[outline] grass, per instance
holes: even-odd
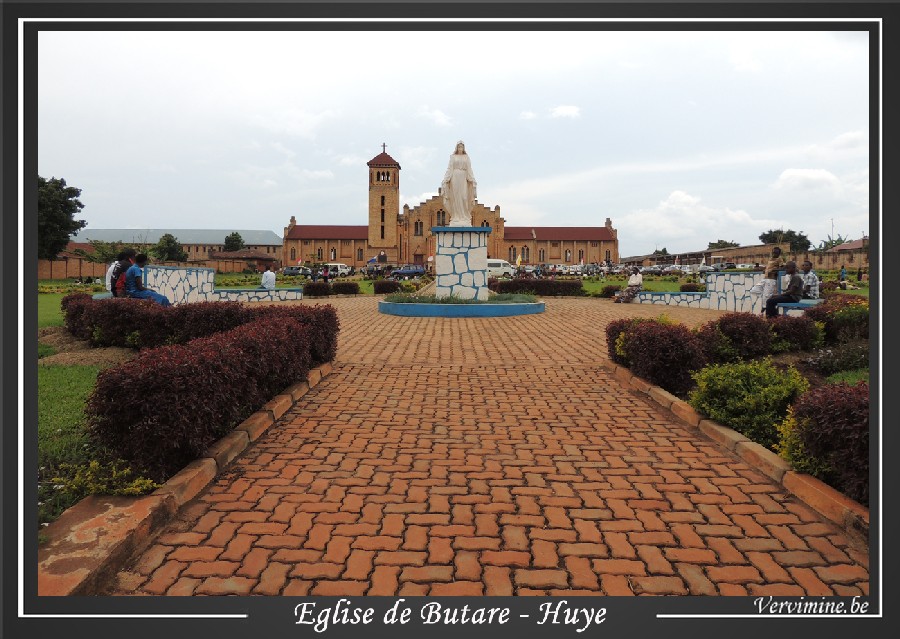
[[[38,295],[37,299],[38,305],[38,328],[57,326],[63,326],[63,315],[60,306],[61,301],[65,295],[64,293],[43,293]]]
[[[829,383],[846,383],[852,385],[854,385],[860,381],[869,382],[869,368],[862,368],[850,371],[844,371],[833,374],[826,378]]]
[[[649,292],[680,292],[680,285],[685,282],[675,282],[664,280],[654,280],[649,278],[644,278],[643,285],[643,290]],[[601,292],[606,286],[613,285],[619,285],[624,289],[627,283],[627,279],[612,277],[595,281],[583,280],[583,288],[588,294]]]
[[[54,487],[53,479],[60,475],[62,464],[79,464],[89,461],[90,453],[88,436],[85,430],[85,404],[95,384],[100,368],[87,366],[38,366],[38,373],[38,516],[41,523],[54,520],[67,508],[73,505],[62,490]]]
[[[42,343],[38,343],[38,359],[56,354],[56,349],[51,346]]]

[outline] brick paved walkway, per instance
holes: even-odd
[[[606,358],[604,325],[621,316],[656,316],[664,310],[673,319],[693,326],[718,316],[716,312],[616,304],[594,299],[548,300],[545,314],[501,319],[402,318],[377,314],[375,299],[335,299],[342,326],[335,369],[178,516],[136,563],[119,574],[110,594],[407,595],[567,595],[695,594],[852,595],[868,593],[867,557],[844,534],[745,463],[651,403],[621,388],[599,363]]]

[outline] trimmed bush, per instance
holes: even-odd
[[[605,285],[602,289],[597,296],[603,298],[611,298],[615,297],[616,293],[622,290],[622,285]]]
[[[709,361],[715,363],[726,363],[741,360],[750,360],[770,354],[772,346],[772,333],[768,322],[763,318],[753,314],[736,312],[727,314],[700,327],[698,331],[706,355]]]
[[[773,450],[778,440],[777,424],[785,418],[788,407],[799,395],[808,389],[810,383],[792,366],[783,372],[773,365],[769,357],[761,360],[709,366],[692,375],[698,387],[690,393],[689,402],[694,409],[706,416],[741,433],[750,439]]]
[[[92,331],[85,315],[86,311],[95,302],[90,294],[82,293],[72,293],[62,298],[61,303],[61,309],[64,316],[64,324],[69,332],[80,339],[89,339]]]
[[[869,301],[866,297],[844,294],[833,294],[825,297],[825,302],[805,310],[804,315],[813,320],[824,324],[825,336],[826,343],[832,344],[859,339],[868,339],[869,329]]]
[[[707,362],[697,335],[682,324],[673,324],[661,321],[646,321],[634,324],[625,329],[624,350],[632,372],[647,381],[679,396],[684,396],[694,385],[691,372],[701,369]]]
[[[308,282],[303,285],[303,295],[313,297],[326,297],[332,293],[331,285],[324,282]]]
[[[264,306],[252,306],[246,309],[247,313],[247,321],[252,321],[275,318],[282,322],[294,321],[307,329],[313,367],[333,360],[336,354],[338,333],[340,329],[340,325],[336,309],[330,305],[318,304],[314,306],[303,306],[299,305],[283,306],[268,305]]]
[[[688,282],[680,285],[680,292],[701,292],[705,291],[705,286],[697,283],[692,282]]]
[[[392,280],[376,280],[373,284],[373,290],[374,294],[387,294],[396,293],[401,290],[401,286],[399,282]]]
[[[609,322],[606,327],[607,351],[611,360],[616,363],[626,367],[630,365],[624,345],[625,335],[631,328],[638,323],[652,320],[645,318],[631,318],[629,319],[620,319]]]
[[[840,372],[868,368],[869,364],[869,345],[867,340],[851,342],[839,344],[826,348],[819,349],[814,355],[806,359],[804,363],[822,375],[827,376]]]
[[[847,496],[865,505],[869,502],[869,385],[862,382],[852,386],[845,384],[836,384],[813,389],[801,396],[794,405],[793,413],[797,423],[795,429],[802,453],[815,461],[818,477]]]
[[[83,321],[90,326],[89,342],[95,347],[115,346],[135,348],[149,348],[175,342],[168,319],[171,315],[169,310],[149,300],[126,298],[112,298],[114,299],[96,300],[85,310]]]
[[[497,293],[522,293],[543,296],[580,296],[584,295],[581,279],[561,280],[539,279],[521,279],[509,280],[489,280],[489,289]]]
[[[125,460],[136,471],[156,481],[164,481],[205,452],[206,448],[228,432],[277,393],[297,381],[307,377],[311,362],[309,332],[295,321],[271,317],[211,336],[193,340],[189,345],[173,345],[142,352],[134,360],[100,372],[95,389],[86,406],[90,435],[116,457]]]
[[[804,351],[809,351],[821,345],[824,340],[824,330],[810,318],[805,316],[791,316],[781,315],[769,320],[771,329],[774,336],[772,348],[773,352]]]
[[[222,301],[220,302],[202,302],[183,304],[166,309],[171,335],[170,343],[182,344],[196,338],[208,336],[220,332],[229,330],[249,321],[247,315],[246,308],[242,303]]]
[[[358,283],[354,281],[340,281],[332,284],[332,294],[352,295],[356,295],[360,293],[360,288]]]

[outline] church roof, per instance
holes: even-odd
[[[289,231],[285,239],[341,240],[345,239],[368,240],[368,226],[362,225],[294,225]]]
[[[382,152],[367,163],[367,166],[396,166],[398,169],[401,168],[398,162],[385,152]]]
[[[504,240],[511,240],[515,241],[524,240],[570,241],[575,240],[606,241],[612,241],[616,238],[606,226],[592,227],[516,227],[506,226],[504,230]]]

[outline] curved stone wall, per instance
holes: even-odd
[[[237,289],[216,291],[214,284],[215,270],[207,268],[187,268],[156,266],[147,266],[143,269],[145,286],[164,295],[174,304],[210,301],[238,301],[242,302],[299,300],[303,295],[302,288],[269,290],[261,289]]]

